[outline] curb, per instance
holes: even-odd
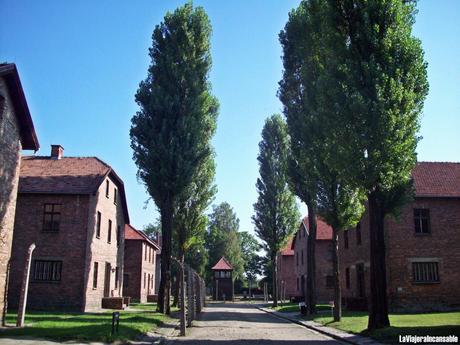
[[[322,334],[340,341],[355,345],[382,345],[382,344],[370,338],[358,335],[352,334],[342,331],[337,330],[337,334],[335,331],[333,332],[326,330],[330,327],[323,326],[317,323],[318,327],[311,324],[308,324],[300,320],[290,317],[279,312],[270,310],[266,308],[258,306],[255,306],[256,308],[269,314],[273,314],[275,316],[289,321]]]

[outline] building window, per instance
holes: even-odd
[[[111,243],[111,239],[112,227],[112,221],[110,220],[108,220],[108,235],[107,242],[110,243]]]
[[[149,246],[149,259],[148,261],[150,264],[151,260],[151,249]]]
[[[109,184],[109,180],[106,180],[106,197],[109,198],[109,191],[110,187]]]
[[[43,231],[48,232],[58,232],[60,227],[61,205],[62,204],[56,204],[52,203],[54,204],[44,204],[43,230]]]
[[[304,253],[302,249],[301,254],[301,265],[304,265]]]
[[[117,267],[115,267],[115,289],[118,289],[119,271],[119,268]]]
[[[348,238],[348,231],[344,231],[344,248],[347,249],[348,249],[349,245]]]
[[[143,286],[145,290],[146,286],[146,274],[144,271],[144,286]]]
[[[114,203],[116,206],[117,202],[117,196],[118,198],[117,188],[114,188]]]
[[[98,210],[97,214],[96,229],[96,237],[99,238],[100,238],[101,226],[101,214]]]
[[[218,278],[219,278],[219,271],[215,271],[215,277]]]
[[[225,273],[225,277],[228,278],[232,277],[231,276],[231,272],[230,271],[226,271]]]
[[[413,281],[416,283],[435,283],[439,282],[439,277],[438,262],[412,262],[413,276]]]
[[[298,276],[296,281],[297,285],[296,283],[297,291],[299,291],[299,278]]]
[[[333,288],[334,286],[334,277],[329,275],[330,276],[326,276],[326,287],[329,288]]]
[[[359,221],[356,226],[356,241],[357,245],[361,245],[362,241],[361,232],[361,225]]]
[[[116,240],[117,246],[119,246],[120,240],[121,230],[120,226],[117,226]]]
[[[144,261],[147,261],[147,245],[145,244],[143,245],[144,249]]]
[[[128,287],[129,285],[129,274],[123,274],[123,287],[124,289]]]
[[[298,256],[298,252],[295,253],[296,259],[296,266],[300,265],[299,264]]]
[[[345,276],[346,288],[349,289],[350,289],[350,270],[348,266],[345,271]]]
[[[34,281],[49,282],[57,282],[61,281],[62,261],[35,260],[34,261],[34,272],[33,277]]]
[[[430,222],[429,209],[414,209],[414,215],[415,233],[418,234],[429,234],[430,232]]]
[[[98,276],[98,262],[94,262],[93,277],[93,289],[95,289],[97,288]]]

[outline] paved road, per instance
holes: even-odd
[[[174,345],[273,345],[277,344],[281,345],[328,344],[343,344],[331,338],[262,311],[249,304],[237,303],[228,303],[224,304],[209,304],[202,315],[200,320],[194,321],[194,326],[188,330],[187,336],[183,338],[176,338]]]

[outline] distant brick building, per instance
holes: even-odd
[[[223,257],[212,267],[213,275],[213,290],[214,288],[213,297],[216,300],[233,300],[234,291],[233,278],[233,268],[231,264]]]
[[[284,290],[284,296],[288,299],[294,298],[297,296],[296,281],[296,276],[295,255],[292,246],[293,237],[292,236],[284,247],[277,255],[278,272],[277,279],[277,284],[280,295],[283,294],[283,288]]]
[[[11,252],[19,175],[21,149],[38,151],[39,145],[32,120],[16,66],[12,64],[0,64],[0,323],[3,323],[5,308],[5,297],[8,268]]]
[[[412,173],[416,191],[415,200],[403,208],[398,219],[388,216],[385,221],[386,264],[389,305],[391,310],[440,310],[460,307],[460,163],[418,162]],[[369,220],[367,210],[357,227],[339,235],[339,248],[342,294],[344,301],[349,307],[366,309],[368,305],[370,282],[369,270],[370,266],[369,251]]]
[[[155,286],[156,260],[157,256],[156,254],[159,249],[158,245],[147,237],[142,231],[137,230],[127,223],[125,229],[125,245],[124,264],[123,287],[123,295],[139,301],[144,304],[147,300],[147,295],[155,295]]]
[[[63,157],[63,148],[59,145],[52,145],[51,156],[44,157],[32,156],[22,157],[14,232],[8,300],[12,308],[17,307],[20,287],[26,252],[29,245],[35,242],[36,248],[33,254],[29,287],[28,307],[44,309],[53,308],[85,311],[101,308],[103,297],[116,297],[122,295],[123,257],[124,251],[124,227],[129,219],[123,183],[112,168],[97,158],[93,157]]]
[[[332,257],[332,228],[319,217],[317,219],[317,231],[315,251],[316,265],[316,283],[317,299],[318,303],[331,301],[333,297]],[[306,296],[307,280],[307,244],[310,239],[308,227],[308,219],[306,216],[301,223],[299,229],[295,235],[292,244],[295,256],[296,292],[297,299],[303,300]]]

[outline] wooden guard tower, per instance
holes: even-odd
[[[231,264],[223,257],[212,267],[213,272],[214,282],[213,289],[214,287],[213,296],[213,300],[233,300],[234,289],[233,282],[233,268]]]

